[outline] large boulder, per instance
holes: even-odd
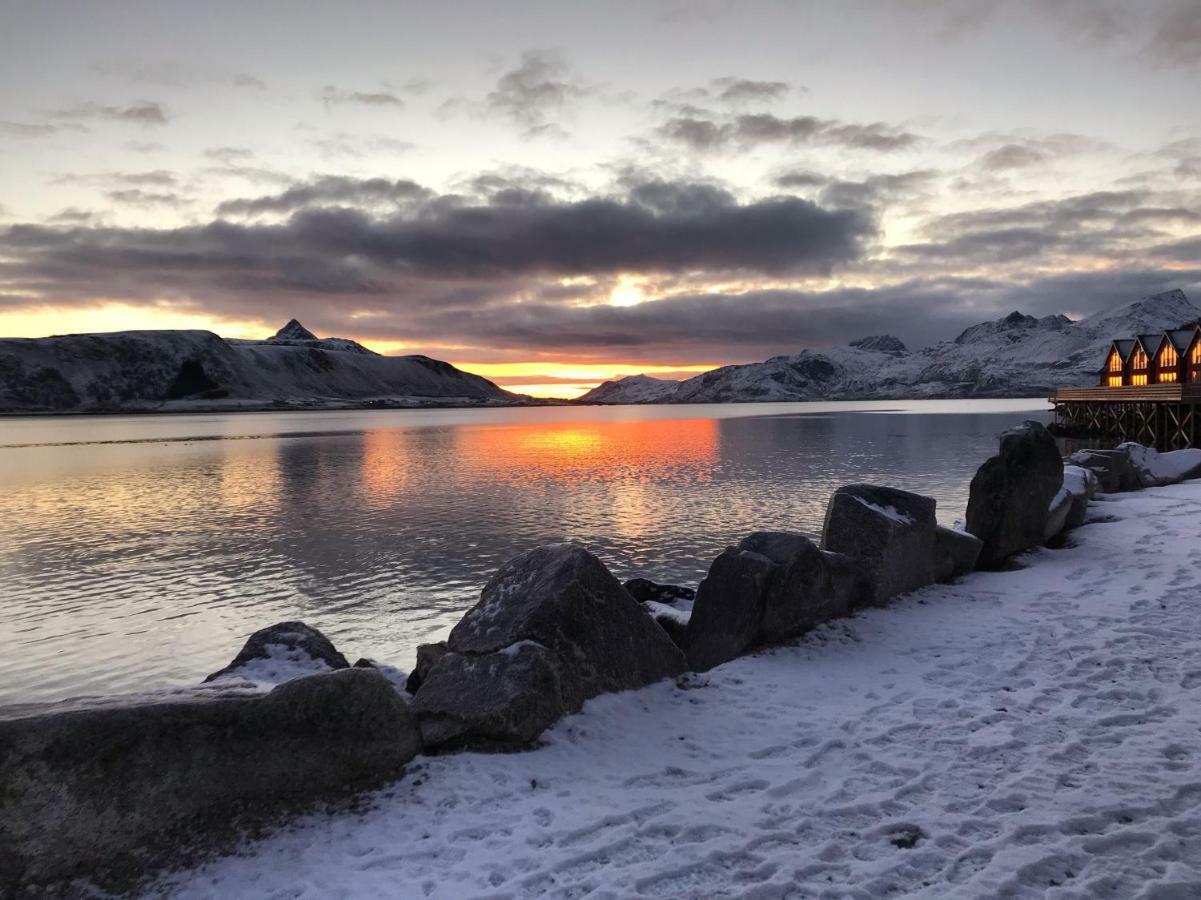
[[[985,462],[971,481],[965,529],[983,541],[979,562],[982,567],[995,567],[1014,554],[1039,546],[1045,542],[1049,510],[1063,484],[1063,463],[1053,437],[1041,423],[1029,421],[1004,432],[1001,437],[999,453]]]
[[[514,746],[526,744],[557,717],[578,710],[585,700],[598,694],[635,688],[684,672],[685,660],[681,651],[595,556],[577,544],[567,543],[538,547],[507,562],[485,586],[478,604],[454,627],[447,642],[447,654],[430,669],[413,702],[432,746],[447,749],[460,746]]]
[[[936,528],[934,546],[936,577],[939,582],[946,582],[974,570],[983,544],[978,538],[968,533],[940,525]]]
[[[0,896],[24,896],[38,886],[84,876],[111,890],[129,890],[154,869],[235,837],[234,824],[265,825],[281,814],[394,779],[421,748],[416,720],[392,685],[378,671],[354,668],[294,679],[267,693],[213,686],[165,696],[48,706],[0,719]]]
[[[576,692],[566,683],[571,677],[553,652],[532,641],[521,641],[500,652],[481,654],[446,653],[430,671],[417,692],[414,707],[418,715],[424,743],[429,747],[445,750],[467,747],[492,750],[523,749],[559,718],[576,708]]]
[[[1113,493],[1137,490],[1142,487],[1141,479],[1132,464],[1129,454],[1124,450],[1109,450],[1085,449],[1073,453],[1068,459],[1068,463],[1084,468],[1092,472],[1098,480],[1098,490],[1103,493]]]
[[[843,555],[822,551],[803,535],[783,532],[756,532],[743,539],[737,547],[729,548],[716,559],[699,587],[688,626],[686,647],[690,666],[701,671],[738,657],[755,645],[782,641],[802,634],[823,622],[849,614],[854,609],[867,604],[872,599],[872,586],[860,563]]]
[[[318,630],[302,622],[290,621],[275,624],[253,633],[236,656],[228,665],[204,678],[205,683],[229,676],[234,676],[253,682],[279,683],[291,678],[324,670],[350,668],[349,663],[328,638]]]
[[[729,547],[716,558],[699,586],[687,632],[688,663],[694,670],[703,671],[740,656],[756,643],[762,621],[767,589],[776,565],[761,553]]]
[[[933,583],[938,574],[934,548],[937,523],[935,517],[936,501],[931,498],[892,488],[865,484],[854,484],[837,488],[828,504],[823,532],[822,549],[847,555],[861,562],[872,583],[872,603],[880,604],[897,595]]]
[[[1130,442],[1119,445],[1116,451],[1126,453],[1140,487],[1144,488],[1174,484],[1184,480],[1195,478],[1201,475],[1201,449],[1194,448],[1160,453],[1153,448]]]
[[[1066,521],[1066,528],[1075,528],[1084,524],[1087,518],[1088,504],[1098,490],[1098,478],[1091,470],[1075,465],[1064,465],[1063,488],[1071,497],[1071,504]]]
[[[1052,540],[1066,529],[1069,516],[1072,509],[1073,499],[1071,492],[1065,487],[1061,487],[1049,505],[1047,512],[1043,536],[1044,542]]]

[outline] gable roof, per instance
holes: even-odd
[[[1136,340],[1132,339],[1117,339],[1113,341],[1112,348],[1117,350],[1123,362],[1127,362],[1136,345]]]
[[[1197,326],[1188,328],[1176,329],[1165,333],[1167,337],[1179,354],[1184,355],[1193,343],[1194,338],[1198,331]]]
[[[1162,343],[1166,339],[1163,332],[1158,333],[1140,334],[1136,336],[1136,341],[1144,350],[1150,359],[1155,358]]]

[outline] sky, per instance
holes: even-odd
[[[0,335],[16,337],[141,328],[206,328],[228,337],[266,337],[294,316],[319,335],[353,338],[382,353],[426,353],[538,396],[574,396],[607,378],[643,372],[666,378],[889,332],[916,349],[1012,311],[1077,316],[1176,286],[1201,303],[1201,0],[1012,0],[520,2],[84,2],[0,0]]]

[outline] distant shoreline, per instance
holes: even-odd
[[[745,406],[787,403],[864,402],[902,402],[950,400],[1009,400],[1048,399],[1053,389],[1032,393],[1013,393],[980,395],[942,394],[915,396],[873,396],[800,398],[791,400],[758,399],[718,401],[696,400],[665,402],[615,402],[585,401],[578,399],[532,398],[526,401],[511,403],[450,403],[376,404],[357,402],[329,405],[250,405],[160,409],[135,408],[124,409],[46,410],[0,410],[0,419],[141,416],[172,415],[205,415],[235,413],[368,412],[391,411],[515,409],[553,407],[597,407],[602,408],[668,406]]]

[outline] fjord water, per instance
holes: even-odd
[[[995,448],[999,431],[1026,418],[1048,419],[1047,404],[1036,400],[996,400],[294,413],[6,419],[0,427],[0,705],[102,693],[122,693],[195,683],[230,660],[250,632],[280,620],[301,619],[323,630],[351,660],[364,656],[408,668],[416,644],[441,638],[475,600],[489,575],[507,558],[541,542],[569,539],[585,542],[623,579],[638,575],[695,586],[715,554],[752,530],[783,529],[819,534],[826,501],[836,486],[853,481],[878,482],[928,494],[938,499],[940,519],[949,525],[964,514],[970,475]]]

